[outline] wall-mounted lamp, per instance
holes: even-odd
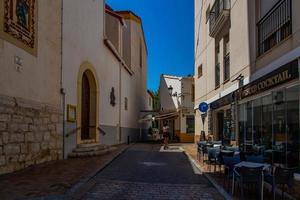
[[[243,85],[244,76],[241,74],[239,74],[239,76],[232,80],[232,82],[237,81],[239,81],[239,87],[242,87]]]
[[[173,95],[173,87],[170,85],[168,88],[169,95],[175,97],[177,97],[177,93],[176,91]]]

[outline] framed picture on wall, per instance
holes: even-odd
[[[76,122],[76,106],[72,105],[69,105],[68,103],[67,108],[67,121],[70,122]]]

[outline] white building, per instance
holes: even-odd
[[[272,163],[284,164],[290,167],[300,167],[300,162],[299,154],[300,150],[299,145],[299,87],[300,23],[300,15],[299,11],[300,1],[296,0],[200,0],[195,0],[195,110],[201,102],[206,102],[210,105],[204,128],[201,119],[200,111],[196,111],[196,130],[198,142],[200,131],[204,129],[207,135],[211,136],[214,140],[222,140],[223,144],[237,144],[246,151],[254,151],[257,146],[267,151],[280,150],[276,153],[264,155],[266,160]]]
[[[65,157],[77,146],[82,144],[101,145],[113,145],[127,142],[128,140],[135,141],[140,138],[140,131],[146,129],[146,125],[138,123],[140,116],[140,111],[145,109],[148,104],[146,79],[147,71],[147,52],[145,40],[143,32],[141,19],[132,12],[115,12],[101,0],[65,0],[63,3],[63,77],[63,86],[65,94],[65,98],[64,102],[65,106]]]
[[[157,119],[161,119],[161,122],[167,121],[170,128],[171,135],[171,139],[175,139],[177,138],[182,142],[194,142],[194,108],[194,81],[193,77],[182,77],[166,75],[161,75],[160,81],[159,92],[161,108],[160,115]],[[160,124],[163,125],[163,123]]]

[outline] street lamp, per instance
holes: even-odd
[[[169,95],[172,96],[177,97],[177,93],[176,91],[173,95],[173,87],[170,85],[168,88]]]

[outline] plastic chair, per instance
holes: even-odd
[[[283,200],[284,194],[285,185],[292,187],[293,183],[293,174],[296,172],[297,168],[288,168],[276,167],[275,170],[274,177],[273,188],[274,186],[274,191],[276,191],[275,189],[277,184],[281,185],[281,193],[282,191],[281,197]],[[275,193],[274,194],[275,196]]]
[[[197,145],[198,145],[197,151],[198,155],[198,160],[200,160],[200,156],[201,156],[203,161],[204,161],[204,156],[206,152],[207,154],[206,147],[206,143],[208,142],[204,141],[199,141]]]
[[[220,148],[207,148],[208,156],[208,163],[210,167],[210,172],[211,170],[211,165],[214,164],[214,173],[216,170],[216,165],[219,164],[219,160]]]
[[[238,177],[237,182],[240,186],[241,192],[241,199],[244,199],[244,189],[245,185],[249,185],[252,184],[256,186],[258,191],[260,192],[260,197],[262,200],[263,196],[263,169],[262,167],[254,168],[246,167],[243,167],[239,168],[239,172],[236,171],[238,170],[234,170],[234,174],[235,172],[239,178]]]
[[[233,179],[234,167],[235,165],[241,162],[240,157],[239,155],[234,155],[236,156],[223,156],[224,168],[224,180],[223,185],[225,185],[225,180],[227,176],[228,182],[228,189],[229,187],[229,181],[232,177]]]
[[[260,163],[264,163],[264,156],[262,155],[245,155],[246,161],[251,162]]]

